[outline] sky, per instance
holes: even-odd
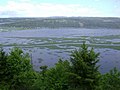
[[[0,18],[9,17],[49,17],[58,16],[75,17],[80,17],[78,16],[85,17],[120,17],[120,0],[0,0]]]

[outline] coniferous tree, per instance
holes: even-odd
[[[71,67],[73,73],[77,75],[72,79],[73,81],[74,87],[78,87],[84,90],[94,90],[97,85],[99,80],[99,76],[100,74],[98,70],[98,67],[100,66],[96,66],[96,65],[99,60],[98,58],[99,54],[100,53],[95,53],[93,49],[93,48],[89,50],[88,51],[88,47],[84,42],[81,46],[81,49],[77,50],[74,51],[71,55],[71,59],[70,59],[72,67],[72,69]]]
[[[6,70],[7,64],[7,62],[6,64],[8,56],[3,50],[2,48],[0,51],[0,82],[2,82],[7,78],[4,78],[8,75],[6,75],[7,69]]]

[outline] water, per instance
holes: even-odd
[[[3,45],[6,50],[6,51],[10,48],[16,46],[16,45],[22,48],[25,52],[29,52],[30,56],[31,56],[33,65],[35,70],[38,71],[39,71],[39,67],[42,65],[47,65],[50,67],[54,65],[59,59],[59,58],[68,59],[69,59],[69,55],[71,54],[71,51],[77,48],[78,49],[80,45],[83,41],[86,41],[87,44],[93,45],[93,48],[94,46],[96,52],[100,52],[100,62],[97,64],[101,64],[100,71],[102,73],[108,72],[111,69],[116,66],[116,67],[120,69],[120,47],[120,30],[118,29],[75,29],[71,28],[51,29],[45,28],[47,29],[28,30],[12,31],[4,32],[0,32],[0,45]]]
[[[13,31],[9,32],[2,32],[1,31],[0,36],[5,37],[67,37],[82,36],[99,36],[114,35],[120,35],[120,30],[118,29],[74,29],[68,28],[64,29],[64,28],[62,29],[44,29],[30,30]]]

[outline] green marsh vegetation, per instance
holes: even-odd
[[[8,42],[0,44],[0,47],[5,46],[3,47],[12,46],[28,47],[32,47],[30,48],[35,47],[45,48],[54,49],[63,49],[68,50],[66,49],[71,49],[71,47],[78,47],[79,49],[79,45],[82,44],[83,41],[86,41],[86,44],[91,47],[98,48],[108,48],[118,50],[120,50],[120,36],[118,35],[109,35],[107,36],[82,36],[76,37],[78,36],[74,37],[57,37],[59,38],[55,37],[5,37],[11,39],[12,39],[12,38],[21,40],[20,43],[12,44],[14,43],[6,43]],[[22,43],[22,40],[26,40],[28,42],[24,44],[25,43]]]
[[[0,52],[0,90],[119,90],[120,86],[120,72],[115,68],[109,72],[105,74],[101,74],[98,70],[100,66],[96,64],[99,62],[99,53],[95,53],[93,48],[89,49],[88,48],[88,47],[84,42],[78,50],[73,50],[70,56],[70,60],[63,60],[61,59],[56,63],[54,67],[49,68],[46,66],[42,66],[40,67],[41,71],[39,72],[34,71],[31,64],[31,60],[28,54],[23,52],[20,48],[14,48],[8,53],[4,53],[6,52],[1,49]]]

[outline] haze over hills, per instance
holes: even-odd
[[[10,29],[8,28],[15,29],[31,29],[46,28],[93,28],[91,29],[97,28],[101,28],[116,29],[120,29],[120,18],[104,17],[48,17],[44,18],[0,18],[0,29]]]

